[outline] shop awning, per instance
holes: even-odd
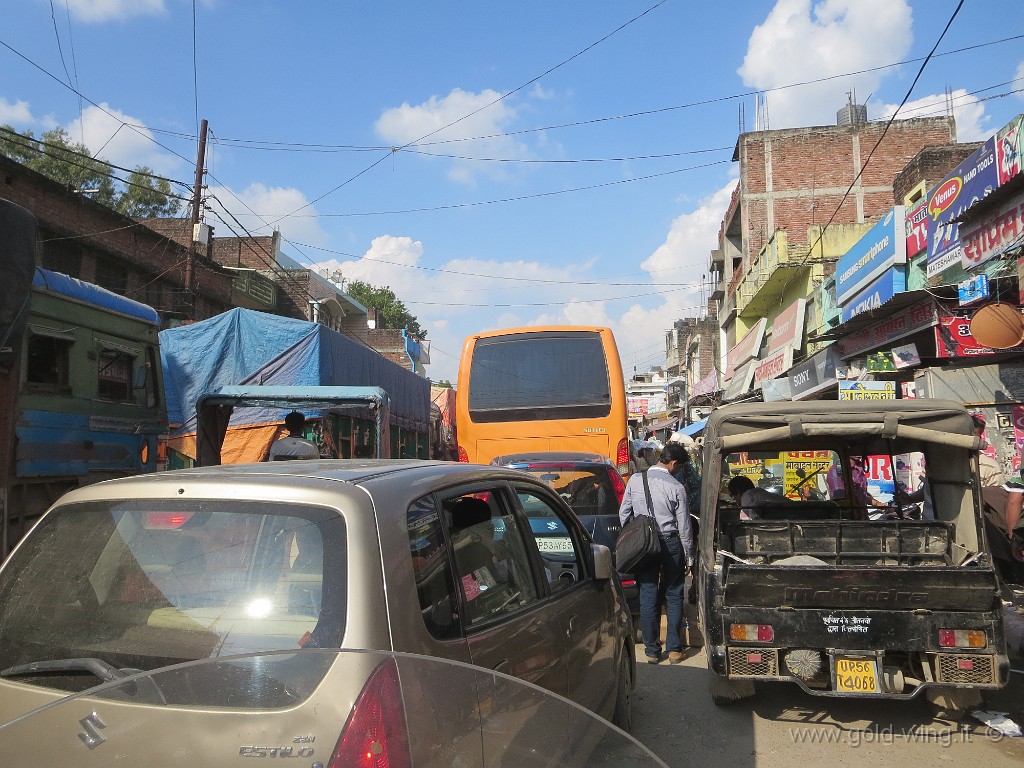
[[[677,432],[691,437],[703,430],[707,423],[707,419],[704,419],[685,426]]]
[[[812,343],[835,340],[854,333],[877,323],[879,319],[890,315],[895,311],[905,308],[925,299],[935,297],[936,293],[947,286],[937,286],[936,288],[907,291],[900,292],[876,308],[860,313],[846,322],[815,336],[808,337],[807,342]],[[953,298],[955,298],[956,286],[952,286]]]

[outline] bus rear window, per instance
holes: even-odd
[[[516,334],[477,341],[474,351],[469,384],[469,410],[472,420],[480,423],[506,421],[528,421],[567,418],[596,418],[609,415],[611,407],[611,391],[604,349],[599,333],[587,332],[544,332]]]

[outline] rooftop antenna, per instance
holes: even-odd
[[[739,134],[745,133],[745,106],[741,99],[738,106]]]
[[[761,130],[760,93],[755,91],[755,106],[754,131],[756,132]]]

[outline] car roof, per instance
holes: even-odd
[[[131,497],[135,495],[156,496],[169,495],[168,487],[178,486],[188,490],[190,484],[194,491],[174,490],[176,494],[201,496],[208,491],[211,495],[222,496],[226,489],[248,486],[266,491],[266,497],[280,497],[283,488],[329,490],[342,495],[373,493],[374,489],[388,489],[387,495],[393,497],[397,485],[411,499],[449,486],[496,479],[535,480],[532,476],[511,468],[463,463],[412,459],[357,459],[320,459],[222,465],[171,470],[115,479],[89,485],[71,491],[62,498],[72,501]],[[265,495],[254,490],[254,496]],[[401,479],[398,484],[388,480]]]

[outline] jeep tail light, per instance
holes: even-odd
[[[629,472],[629,446],[627,438],[621,438],[617,445],[616,454],[616,463],[618,471],[620,475],[627,475]]]
[[[407,725],[396,661],[390,658],[380,664],[373,672],[359,695],[328,764],[328,768],[412,768],[413,764],[407,732]]]
[[[748,624],[730,624],[730,636],[731,640],[746,641],[771,642],[774,638],[774,633],[772,625]]]
[[[458,456],[458,461],[464,463],[469,463],[468,454],[466,450],[463,446],[459,445],[457,450]]]
[[[985,630],[966,630],[940,629],[938,633],[938,638],[939,646],[945,648],[985,648],[988,644]]]
[[[621,475],[609,468],[608,475],[612,485],[613,490],[615,494],[617,504],[621,505],[625,489],[625,484]]]

